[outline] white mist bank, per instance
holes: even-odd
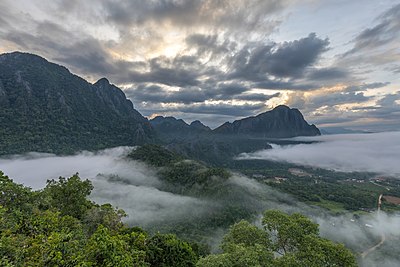
[[[123,158],[131,150],[128,146],[104,150],[96,153],[83,152],[73,156],[61,156],[33,153],[5,158],[0,158],[0,170],[17,182],[36,189],[44,188],[47,179],[56,179],[60,176],[69,177],[78,172],[82,179],[88,179],[93,182],[94,188],[90,198],[99,204],[110,203],[116,207],[124,209],[129,216],[125,221],[131,225],[144,226],[154,224],[162,224],[171,220],[178,220],[185,221],[188,217],[199,216],[208,216],[210,210],[214,209],[218,203],[202,199],[175,194],[160,190],[162,182],[158,178],[155,170],[141,163]],[[278,209],[289,213],[298,212],[308,215],[316,222],[320,224],[321,235],[332,240],[343,243],[357,252],[361,252],[376,243],[383,230],[387,237],[393,237],[400,238],[400,217],[382,214],[379,218],[373,214],[364,216],[357,221],[352,221],[352,216],[332,216],[320,208],[312,207],[298,201],[292,197],[255,180],[239,174],[233,174],[229,182],[239,186],[241,195],[234,195],[232,199],[246,202],[246,205],[259,206],[260,210],[271,209]],[[299,161],[308,153],[315,154],[307,157],[310,163],[343,169],[341,163],[343,159],[335,159],[335,155],[329,155],[334,148],[338,151],[337,157],[344,157],[343,151],[347,148],[362,149],[382,155],[386,153],[386,157],[378,159],[382,163],[388,162],[389,155],[397,152],[392,149],[399,141],[390,141],[400,133],[387,133],[389,134],[323,136],[315,138],[323,143],[285,147],[259,152],[252,154],[262,153],[256,157],[247,153],[247,158],[259,158],[266,155],[270,156],[270,152],[277,151],[280,156],[275,160],[286,159],[290,156]],[[366,258],[366,266],[399,266],[400,262],[396,257],[392,258],[388,257],[385,262],[376,262],[370,258]],[[353,154],[349,154],[347,160],[346,170],[359,170],[361,162],[357,160],[349,160]],[[374,149],[385,143],[394,144],[384,152]],[[318,156],[316,152],[321,146],[331,152],[325,152]],[[301,158],[301,152],[292,153],[300,148],[306,149]],[[371,147],[364,147],[371,140]],[[372,155],[362,155],[367,159]],[[367,224],[372,225],[372,228],[364,226]]]
[[[332,135],[312,137],[302,137],[294,138],[294,140],[315,141],[319,143],[291,145],[286,146],[272,145],[273,148],[259,151],[252,153],[243,153],[237,159],[263,159],[277,161],[283,161],[296,164],[348,172],[355,171],[363,171],[394,175],[400,175],[400,132],[387,132],[383,133],[363,134],[354,134]]]
[[[155,170],[137,161],[123,159],[132,148],[128,147],[118,147],[100,151],[95,153],[85,152],[70,156],[57,156],[49,154],[31,153],[24,155],[19,155],[0,159],[0,170],[2,171],[16,182],[35,189],[44,188],[48,179],[56,179],[61,176],[66,178],[78,173],[81,179],[88,179],[92,181],[94,188],[90,197],[94,201],[99,204],[110,203],[114,206],[125,210],[128,215],[126,222],[133,224],[145,225],[151,222],[166,220],[181,216],[195,209],[201,212],[207,204],[206,202],[193,198],[162,191],[156,188],[161,183],[156,176]],[[110,176],[118,177],[118,181],[113,181]]]

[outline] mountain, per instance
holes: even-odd
[[[43,58],[32,54],[15,52],[0,55],[0,154],[7,154],[22,153],[32,151],[56,153],[72,153],[79,150],[92,150],[117,146],[142,144],[153,139],[154,133],[149,122],[139,112],[135,110],[132,103],[119,88],[109,83],[107,79],[103,78],[93,84],[69,72],[67,68],[49,62]]]
[[[177,119],[173,117],[168,117],[158,116],[150,120],[150,123],[159,136],[163,139],[167,138],[170,139],[193,137],[193,135],[197,136],[197,135],[206,133],[211,132],[211,129],[203,124],[197,120],[192,122],[190,125],[181,119]]]
[[[275,138],[286,138],[298,136],[309,136],[320,135],[320,132],[315,125],[309,125],[304,119],[299,110],[290,108],[285,106],[279,106],[274,109],[256,116],[235,121],[232,123],[227,122],[213,130],[203,124],[199,121],[194,121],[189,125],[181,119],[177,119],[173,117],[165,117],[159,116],[149,121],[155,130],[161,142],[169,149],[184,156],[212,164],[225,164],[232,161],[238,154],[245,152],[251,152],[263,149],[271,148],[270,142],[282,145],[288,144],[299,143],[298,142],[287,140],[280,140]]]
[[[212,131],[215,133],[229,135],[246,135],[255,137],[274,138],[288,138],[298,136],[313,136],[321,134],[318,128],[314,125],[310,125],[305,121],[303,116],[298,109],[292,109],[284,105],[280,105],[270,111],[265,112],[253,117],[249,117],[239,120],[234,121],[233,123],[227,122]]]
[[[190,127],[193,129],[197,129],[199,131],[207,131],[205,132],[211,131],[211,129],[198,120],[193,121],[190,125]]]
[[[173,117],[169,117],[157,116],[149,121],[152,126],[157,132],[163,133],[167,133],[174,132],[172,133],[178,132],[180,133],[188,131],[191,127],[185,122],[181,119],[177,119]]]
[[[189,125],[181,119],[177,119],[173,117],[167,117],[157,116],[149,122],[160,136],[186,136],[196,134],[205,134],[208,136],[214,134],[220,134],[234,136],[239,136],[237,135],[252,137],[275,138],[287,138],[299,136],[313,136],[321,134],[318,128],[314,125],[308,124],[301,113],[298,109],[292,109],[284,105],[280,105],[270,111],[265,112],[253,117],[249,117],[239,120],[234,121],[233,123],[227,122],[213,130],[203,124],[199,120],[194,121]]]

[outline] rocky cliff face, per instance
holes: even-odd
[[[303,116],[299,110],[290,108],[286,106],[281,105],[272,110],[258,115],[254,117],[250,117],[235,121],[232,123],[227,122],[214,130],[213,132],[220,134],[235,135],[245,135],[270,138],[288,138],[298,136],[311,136],[320,135],[319,129],[314,125],[310,125],[305,121]]]
[[[0,154],[20,153],[31,151],[62,153],[68,153],[83,149],[91,150],[115,146],[140,144],[153,139],[154,133],[148,121],[139,112],[134,109],[132,102],[128,100],[122,90],[111,84],[104,78],[92,84],[77,76],[70,73],[65,67],[54,64],[36,55],[16,52],[0,55]]]

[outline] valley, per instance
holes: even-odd
[[[0,221],[1,241],[8,245],[0,248],[1,263],[7,266],[34,265],[46,261],[55,266],[73,265],[94,266],[115,266],[107,260],[122,260],[138,266],[214,266],[235,266],[234,262],[251,262],[247,266],[319,266],[325,261],[335,267],[344,262],[349,266],[376,264],[381,261],[398,262],[398,247],[392,247],[398,239],[400,185],[398,163],[399,132],[322,136],[317,126],[308,123],[298,109],[280,105],[256,115],[225,123],[213,129],[196,120],[191,123],[169,116],[157,116],[149,120],[136,110],[123,91],[104,78],[91,83],[73,74],[66,68],[31,54],[16,52],[0,55],[0,86],[1,91],[0,130],[0,213],[6,215]],[[118,256],[107,256],[108,246],[115,248]],[[68,249],[59,248],[64,241],[69,241]],[[91,255],[88,262],[79,250]],[[253,234],[257,237],[253,243],[248,240]],[[177,252],[172,256],[164,252],[170,250]],[[96,253],[105,253],[99,259]],[[384,152],[379,147],[389,147]],[[49,253],[39,254],[40,249]],[[218,265],[222,261],[229,265]],[[166,260],[168,264],[158,265]]]

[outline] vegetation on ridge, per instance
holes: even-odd
[[[299,214],[288,215],[278,211],[266,211],[263,218],[264,231],[244,221],[235,224],[224,238],[221,247],[224,253],[202,257],[195,245],[179,240],[175,235],[158,233],[150,235],[138,227],[128,227],[120,221],[125,214],[122,210],[117,210],[108,204],[98,205],[86,199],[93,188],[89,180],[82,181],[77,174],[68,179],[50,180],[44,190],[36,191],[15,183],[0,171],[0,266],[7,266],[164,266],[190,266],[297,266],[305,264],[309,266],[355,266],[354,256],[343,246],[318,237],[318,226],[305,217]],[[282,257],[275,257],[274,251],[283,255]]]

